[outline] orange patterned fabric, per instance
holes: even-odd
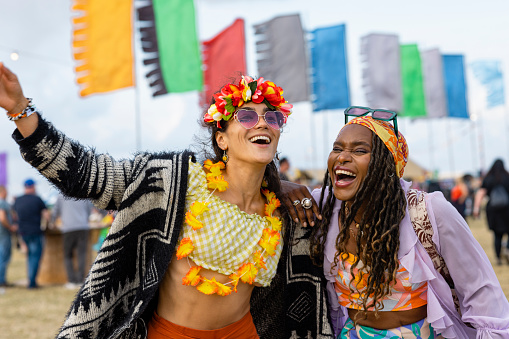
[[[348,308],[357,309],[362,309],[361,297],[365,292],[367,286],[368,274],[363,265],[361,260],[351,272],[351,268],[356,259],[355,255],[349,253],[341,255],[341,260],[338,266],[338,276],[336,277],[335,288],[340,305]],[[382,300],[384,306],[381,311],[402,311],[417,308],[427,304],[427,282],[415,283],[411,283],[409,273],[401,264],[396,274],[396,283],[391,288],[391,293]],[[367,305],[372,302],[372,296],[368,296]],[[367,311],[373,311],[375,307],[369,307]],[[350,288],[354,289],[351,292]]]
[[[406,140],[400,131],[398,131],[399,139],[396,135],[393,127],[390,123],[383,121],[374,119],[370,116],[364,116],[360,117],[357,117],[348,122],[345,126],[352,124],[358,124],[367,127],[381,139],[387,147],[393,156],[395,161],[397,174],[401,178],[403,175],[405,166],[406,166],[408,158],[408,146]]]

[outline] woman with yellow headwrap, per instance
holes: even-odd
[[[408,157],[408,148],[405,138],[397,129],[396,112],[363,107],[350,107],[345,112],[345,124],[335,140],[328,159],[328,169],[322,187],[311,193],[319,204],[321,216],[311,233],[311,255],[316,264],[322,266],[327,283],[328,298],[335,335],[340,338],[509,338],[509,305],[486,255],[474,238],[464,220],[439,192],[429,194],[410,189],[410,183],[401,179]],[[304,206],[295,204],[301,214],[310,212],[309,203]],[[458,313],[453,295],[457,297]]]

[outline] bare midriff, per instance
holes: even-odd
[[[196,266],[191,259],[184,258],[179,260],[174,256],[166,272],[162,282],[159,288],[159,294],[157,312],[159,316],[175,324],[186,327],[199,330],[213,330],[221,328],[231,324],[243,318],[250,311],[250,299],[254,286],[240,282],[237,287],[237,293],[234,292],[227,296],[211,295],[207,295],[202,293],[192,286],[187,286],[182,284],[182,278],[188,273],[190,265]],[[200,275],[208,279],[214,278],[221,283],[227,283],[231,280],[228,276],[202,268]]]
[[[426,305],[409,310],[401,311],[379,311],[376,317],[374,311],[368,311],[365,319],[361,313],[357,320],[357,324],[378,329],[389,329],[411,324],[416,322],[426,317],[427,317],[427,305]],[[356,315],[362,311],[348,308],[348,314],[351,320],[355,320]]]

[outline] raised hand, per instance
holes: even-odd
[[[8,113],[15,113],[23,111],[27,107],[28,101],[23,94],[21,86],[16,75],[12,72],[0,61],[0,107],[4,108]]]

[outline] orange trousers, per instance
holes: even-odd
[[[251,314],[248,312],[243,318],[236,322],[220,329],[212,330],[198,330],[185,327],[175,324],[159,316],[154,312],[153,316],[149,323],[147,339],[165,339],[169,338],[176,339],[193,339],[197,338],[214,339],[259,339]]]

